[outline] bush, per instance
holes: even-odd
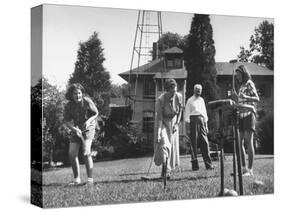
[[[97,136],[93,144],[92,148],[98,152],[97,159],[116,159],[138,157],[143,156],[149,153],[153,153],[153,145],[151,141],[142,136],[138,130],[137,126],[129,123],[119,123],[110,118],[103,117],[99,123],[100,128],[97,133]]]
[[[43,165],[43,169],[44,168],[52,166],[53,160],[53,152],[55,141],[53,137],[49,131],[50,130],[46,127],[44,127],[43,130],[42,148],[42,154],[43,164],[47,164],[47,166]]]
[[[274,124],[273,113],[268,113],[257,123],[256,130],[256,138],[258,146],[258,152],[262,154],[273,154],[274,152]]]

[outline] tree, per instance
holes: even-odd
[[[116,84],[112,84],[111,87],[110,96],[112,97],[116,97],[114,98],[118,97],[121,98],[125,100],[129,98],[129,85],[126,83],[125,83],[121,85]]]
[[[106,71],[103,65],[105,59],[102,46],[102,42],[98,37],[98,33],[94,32],[87,41],[79,43],[79,49],[77,53],[77,60],[75,64],[75,69],[72,75],[69,80],[69,84],[78,83],[82,84],[85,89],[86,93],[90,96],[97,105],[99,112],[104,115],[108,115],[109,111],[110,90],[111,86],[110,77],[109,72]]]
[[[249,62],[249,59],[252,55],[252,53],[248,50],[243,47],[240,47],[240,52],[238,56],[240,62]]]
[[[161,52],[165,50],[173,47],[177,47],[182,49],[183,47],[183,41],[184,41],[182,36],[177,33],[168,32],[163,34],[162,35],[158,41],[158,46],[159,52]]]
[[[33,167],[37,168],[42,169],[41,162],[42,164],[42,159],[50,165],[52,164],[54,157],[55,150],[63,150],[65,158],[64,163],[67,159],[67,144],[66,139],[68,139],[66,131],[66,128],[63,128],[63,110],[65,102],[64,92],[59,91],[56,86],[51,85],[46,78],[42,77],[38,82],[38,83],[31,88],[31,143],[32,149],[31,154],[32,162],[35,166]]]
[[[55,150],[57,151],[64,150],[64,154],[67,159],[67,142],[68,136],[67,129],[63,125],[63,116],[64,106],[66,102],[65,93],[58,90],[56,86],[51,85],[46,78],[42,78],[43,100],[42,104],[43,106],[43,125],[42,123],[43,133],[42,138],[43,160],[48,162],[50,166],[53,161]],[[64,163],[67,160],[63,159]]]
[[[41,162],[42,158],[42,117],[42,79],[39,79],[36,85],[32,86],[31,89],[31,148],[31,160],[33,167],[37,169],[42,170]]]
[[[250,41],[249,50],[245,50],[245,48],[244,47],[240,47],[241,50],[238,56],[239,61],[248,61],[264,65],[268,68],[272,70],[274,70],[274,26],[273,24],[268,22],[269,21],[263,21],[263,22],[259,24],[259,26],[255,28],[254,33],[255,34],[250,37]]]
[[[198,83],[203,85],[203,95],[206,101],[215,100],[218,96],[218,91],[216,83],[216,79],[215,56],[216,51],[214,46],[213,33],[212,27],[210,23],[210,19],[208,15],[195,14],[192,21],[190,32],[185,38],[184,45],[184,57],[185,65],[188,71],[187,82],[187,89],[186,91],[188,99],[193,93],[193,86]]]

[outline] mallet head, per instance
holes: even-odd
[[[229,63],[237,63],[239,61],[236,59],[232,59],[234,60],[230,60]]]

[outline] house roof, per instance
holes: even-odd
[[[242,64],[247,67],[247,68],[251,75],[259,75],[263,76],[268,75],[274,75],[274,72],[266,67],[253,63],[239,62],[237,63],[235,63],[235,68]],[[233,64],[226,62],[217,62],[216,65],[217,74],[218,76],[225,75],[232,75],[233,73]]]
[[[177,54],[182,54],[183,52],[180,48],[176,47],[173,47],[168,49],[162,52],[165,54],[167,54],[168,52],[168,54],[172,53]]]
[[[181,69],[166,69],[166,74],[164,71],[163,73],[164,61],[163,59],[157,59],[155,60],[154,60],[149,63],[143,65],[138,68],[135,68],[130,71],[127,71],[119,74],[119,76],[126,80],[128,80],[129,75],[151,75],[155,78],[186,78],[187,74],[187,72],[185,68]],[[235,63],[235,67],[237,67],[242,64],[246,66],[252,76],[273,76],[274,72],[271,70],[263,66],[254,63],[238,62],[239,63]],[[229,76],[233,74],[233,64],[226,62],[216,62],[216,68],[218,77],[219,76]],[[171,49],[177,48],[175,47],[173,48],[167,50],[175,51]]]
[[[162,59],[157,59],[149,63],[143,65],[138,68],[135,68],[130,71],[127,71],[119,74],[119,76],[126,80],[128,80],[129,75],[151,75],[155,78],[174,78],[178,79],[182,78],[186,78],[187,74],[187,72],[185,68],[177,69],[179,68],[166,68],[165,74],[163,71],[164,69],[164,60]]]
[[[120,97],[111,97],[110,100],[110,106],[109,104],[110,108],[112,106],[122,106],[126,105],[125,102],[124,98]]]
[[[154,79],[170,78],[177,79],[186,79],[187,75],[187,71],[184,69],[172,69],[166,72],[159,72],[155,74]]]

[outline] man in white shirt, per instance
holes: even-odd
[[[201,96],[202,91],[202,87],[199,83],[194,86],[194,95],[188,99],[185,108],[184,119],[187,124],[186,125],[187,132],[190,136],[191,141],[192,161],[191,160],[192,166],[192,170],[198,170],[199,168],[197,157],[197,143],[198,143],[202,154],[206,169],[209,170],[215,169],[214,168],[211,161],[209,150],[209,144],[207,135],[208,129],[207,123],[208,119],[206,108],[204,100]]]

